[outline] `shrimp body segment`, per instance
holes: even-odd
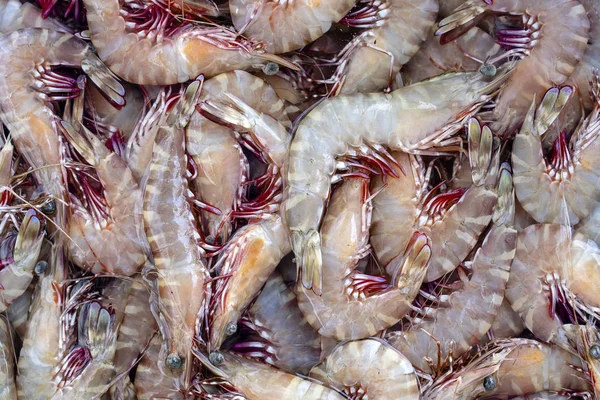
[[[5,400],[17,400],[17,392],[15,382],[15,373],[14,360],[15,356],[13,352],[13,335],[9,325],[4,317],[0,316],[0,399]]]
[[[339,345],[327,356],[323,362],[312,369],[310,375],[343,391],[351,398],[366,398],[376,400],[394,399],[399,400],[414,400],[419,399],[419,391],[416,375],[413,367],[406,357],[382,340],[369,338],[360,340],[345,342]]]
[[[0,34],[8,33],[25,28],[43,28],[56,31],[69,32],[72,30],[55,19],[50,18],[44,19],[42,16],[42,10],[30,3],[22,3],[17,0],[0,0]]]
[[[467,118],[479,108],[492,92],[502,85],[512,67],[512,63],[499,68],[497,76],[490,81],[478,72],[448,74],[423,82],[399,89],[389,94],[357,94],[330,98],[322,102],[301,121],[291,145],[285,195],[284,208],[287,224],[292,234],[292,245],[305,287],[319,291],[321,284],[321,249],[319,230],[326,202],[329,196],[332,179],[336,169],[336,158],[347,154],[350,150],[379,145],[408,152],[418,152],[444,140],[456,132]]]

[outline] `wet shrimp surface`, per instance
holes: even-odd
[[[597,399],[600,394],[600,30],[600,0],[0,0],[0,400],[149,400],[154,399],[345,400]]]

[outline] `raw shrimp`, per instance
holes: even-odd
[[[0,312],[4,312],[12,302],[25,292],[33,278],[33,271],[37,263],[44,237],[44,231],[38,218],[35,210],[29,210],[26,214],[19,228],[14,247],[12,259],[0,269]],[[2,240],[10,240],[9,238],[3,237]]]
[[[17,400],[17,392],[15,384],[14,363],[15,359],[14,348],[14,336],[4,316],[0,315],[0,399],[5,400]]]
[[[29,312],[32,301],[34,288],[31,284],[24,293],[12,302],[6,311],[6,315],[17,335],[22,341],[25,336],[29,318]]]
[[[597,104],[592,112],[574,134],[569,146],[564,131],[556,141],[551,163],[545,160],[542,147],[541,137],[561,110],[572,92],[572,87],[554,88],[549,90],[542,100],[536,111],[532,104],[521,129],[515,138],[513,145],[512,161],[514,168],[516,194],[522,206],[537,222],[575,225],[590,214],[600,202],[600,189],[595,185],[600,179],[600,174],[595,167],[596,152],[600,147],[600,140],[596,140],[600,132],[600,83],[597,77],[593,88]]]
[[[101,188],[101,193],[91,185],[86,174],[77,174],[79,189],[82,194],[80,199],[75,195],[70,195],[70,205],[71,211],[67,218],[67,230],[71,239],[68,244],[70,258],[75,264],[96,274],[109,273],[128,276],[138,272],[146,259],[145,248],[145,239],[141,230],[142,218],[140,214],[142,198],[141,191],[131,172],[120,156],[110,150],[83,125],[78,129],[63,121],[62,126],[67,139],[93,168],[98,177]]]
[[[347,397],[336,391],[314,381],[281,371],[271,366],[242,358],[226,352],[221,353],[211,352],[208,358],[203,353],[195,352],[196,357],[214,374],[227,380],[249,400],[281,399],[292,400],[342,400]]]
[[[0,34],[8,33],[25,28],[45,28],[51,30],[65,32],[72,32],[70,28],[54,19],[44,19],[42,16],[42,10],[30,3],[22,3],[17,0],[0,0]]]
[[[146,85],[165,85],[185,82],[195,78],[201,74],[208,78],[223,72],[274,62],[296,69],[295,65],[281,58],[265,52],[253,43],[239,39],[236,33],[216,25],[186,25],[179,28],[167,25],[160,33],[144,35],[128,29],[129,24],[121,14],[121,5],[119,0],[84,0],[92,41],[100,57],[115,74],[132,83]],[[138,63],[130,63],[130,54],[135,54],[138,61],[146,60],[142,69]],[[156,25],[166,25],[162,23]]]
[[[516,253],[506,291],[506,297],[515,311],[519,313],[526,327],[540,339],[549,342],[555,340],[558,330],[564,323],[575,322],[577,317],[585,317],[586,313],[594,314],[593,310],[600,305],[600,299],[595,285],[599,283],[600,275],[597,267],[600,260],[600,248],[592,241],[580,234],[575,234],[570,227],[561,225],[537,224],[529,227],[519,233]]]
[[[574,71],[588,46],[588,36],[590,22],[585,9],[578,1],[568,0],[548,0],[544,1],[532,0],[467,0],[452,15],[442,20],[439,24],[438,35],[443,34],[442,42],[453,40],[473,26],[488,13],[497,13],[521,16],[524,24],[523,30],[498,30],[498,44],[514,48],[513,53],[520,53],[525,56],[519,63],[507,84],[495,101],[495,108],[484,118],[491,121],[491,129],[499,136],[512,136],[523,121],[534,97],[540,97],[550,88],[563,84]]]
[[[476,252],[469,268],[472,272],[471,277],[461,276],[461,283],[457,290],[434,301],[442,308],[428,307],[420,311],[413,319],[413,323],[408,331],[391,332],[385,336],[386,340],[406,356],[416,368],[431,374],[437,376],[449,356],[458,357],[471,349],[485,334],[490,328],[504,297],[504,293],[516,247],[517,232],[514,228],[514,192],[510,172],[504,167],[500,176],[498,205],[494,213],[492,227]]]
[[[236,331],[238,321],[244,311],[275,269],[283,257],[291,251],[289,235],[280,215],[271,215],[257,222],[251,223],[237,231],[235,235],[229,241],[216,265],[220,276],[224,276],[216,281],[213,296],[212,310],[210,329],[209,349],[213,351],[218,350],[225,339]]]
[[[352,8],[357,0],[329,0],[316,2],[308,0],[290,2],[275,0],[234,0],[229,3],[229,8],[234,26],[238,31],[254,41],[263,43],[266,51],[277,54],[296,50],[314,41],[330,29],[332,25],[342,19]]]
[[[134,387],[137,396],[132,399],[147,400],[164,399],[183,400],[184,396],[177,384],[176,378],[172,378],[168,371],[163,371],[159,365],[164,364],[161,354],[161,339],[159,335],[155,335],[152,339],[140,362],[137,367],[134,383]]]
[[[516,337],[522,333],[525,329],[521,318],[512,308],[505,296],[502,303],[499,307],[496,313],[496,316],[486,337],[485,337],[480,341],[480,345],[486,343],[494,339],[504,339]]]
[[[478,72],[446,74],[423,82],[399,89],[389,94],[357,94],[326,99],[311,111],[300,123],[290,147],[289,168],[285,182],[284,209],[287,224],[292,234],[292,245],[305,287],[320,292],[321,280],[321,257],[319,228],[335,171],[338,157],[358,149],[364,154],[370,154],[384,146],[408,152],[436,152],[432,147],[443,145],[444,141],[459,130],[463,123],[489,98],[489,94],[498,89],[507,78],[512,67],[511,62],[498,70],[498,74],[492,80]]]
[[[187,185],[184,129],[197,101],[201,85],[200,81],[196,80],[190,84],[158,133],[144,191],[144,202],[143,206],[144,224],[157,272],[157,281],[162,313],[165,320],[165,326],[160,326],[164,342],[156,372],[166,376],[174,387],[189,387],[192,369],[191,350],[195,334],[196,320],[204,302],[205,282],[209,275],[202,257],[204,253],[197,242],[200,238],[190,205]]]
[[[558,340],[557,344],[564,349],[578,355],[585,361],[584,370],[588,375],[593,388],[594,393],[596,397],[600,394],[600,333],[597,328],[590,324],[579,325],[571,324],[565,324],[559,329],[563,332],[558,334],[565,337]]]
[[[352,27],[364,28],[368,29],[355,38],[343,51],[337,73],[341,78],[339,93],[343,94],[376,92],[390,86],[391,82],[402,66],[408,62],[417,52],[429,33],[434,24],[438,9],[438,0],[426,0],[417,2],[410,0],[368,0],[365,5],[345,17],[342,22]]]
[[[81,67],[100,88],[107,95],[117,104],[122,104],[123,88],[95,55],[90,46],[70,34],[42,29],[29,28],[0,36],[0,58],[7,61],[0,64],[0,118],[9,129],[15,145],[20,154],[34,170],[33,174],[41,190],[60,199],[64,199],[66,190],[60,166],[61,162],[56,117],[49,101],[75,96],[80,91],[74,79],[61,76],[50,69],[57,66]],[[58,207],[57,222],[62,225],[62,207]]]
[[[246,329],[251,330],[252,334],[235,343],[232,348],[235,352],[248,355],[254,358],[260,358],[266,362],[286,371],[294,373],[307,374],[311,368],[320,361],[321,339],[317,332],[310,326],[299,309],[297,303],[296,296],[292,290],[286,286],[280,273],[275,271],[268,280],[259,295],[248,310],[246,316],[239,321],[242,326],[242,333]]]
[[[201,210],[202,221],[206,234],[221,244],[225,244],[231,233],[232,227],[233,211],[240,206],[243,189],[242,184],[247,180],[248,170],[247,161],[238,144],[235,132],[230,127],[218,125],[197,112],[194,113],[186,130],[186,140],[188,153],[197,165],[198,175],[194,180],[196,195],[199,200],[219,210],[220,215],[208,210]],[[235,96],[256,112],[263,119],[274,119],[288,128],[291,124],[287,116],[285,105],[272,88],[261,79],[243,71],[235,71],[216,76],[204,83],[200,102],[222,102],[228,100],[227,93]],[[268,140],[268,136],[259,131],[254,136],[257,142]],[[280,169],[284,157],[275,154]],[[287,149],[289,140],[286,136],[284,143]],[[269,149],[268,153],[276,153]]]
[[[97,302],[83,304],[78,313],[78,343],[70,351],[62,361],[56,374],[60,382],[57,390],[51,398],[52,400],[65,399],[79,399],[96,398],[103,394],[108,387],[107,385],[113,375],[114,370],[113,361],[116,349],[117,327],[115,323],[114,314],[104,308]]]
[[[416,374],[413,367],[406,357],[401,353],[382,340],[371,338],[340,343],[322,363],[314,367],[311,371],[310,376],[339,389],[347,394],[349,398],[358,399],[385,400],[389,399],[404,400],[415,400],[420,398]]]
[[[339,340],[365,338],[391,326],[400,320],[410,309],[411,304],[417,294],[426,272],[431,253],[431,243],[426,235],[415,233],[407,245],[405,253],[400,255],[393,261],[395,268],[390,285],[385,279],[363,274],[355,270],[358,263],[368,252],[368,234],[371,210],[368,187],[368,181],[362,178],[348,178],[333,194],[322,228],[323,238],[323,272],[327,279],[323,281],[322,292],[320,296],[299,284],[297,289],[298,305],[308,321],[321,335]]]
[[[499,45],[495,43],[494,38],[478,27],[473,27],[460,37],[453,41],[444,45],[440,41],[440,37],[431,33],[420,49],[403,67],[401,71],[402,81],[405,86],[448,72],[476,71],[489,59],[493,57],[499,57],[504,53]]]
[[[436,280],[456,268],[475,246],[480,235],[491,220],[497,197],[495,188],[498,175],[498,152],[494,147],[492,131],[486,126],[482,127],[475,118],[468,120],[469,159],[471,176],[468,188],[454,190],[434,196],[430,193],[423,193],[425,178],[417,172],[424,169],[418,164],[412,163],[413,169],[412,175],[418,178],[407,186],[403,182],[411,178],[388,179],[386,184],[377,180],[376,187],[380,187],[383,198],[375,203],[376,207],[385,207],[378,211],[374,233],[373,247],[383,265],[388,265],[390,256],[398,255],[406,245],[408,235],[403,227],[406,222],[405,214],[411,215],[414,222],[413,229],[423,233],[430,237],[432,244],[432,256],[424,282]],[[415,184],[419,187],[416,203],[412,188]],[[384,257],[379,256],[381,251]]]

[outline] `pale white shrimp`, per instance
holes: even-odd
[[[501,30],[497,32],[499,44],[515,48],[513,54],[521,53],[524,57],[519,63],[504,89],[495,101],[495,108],[485,116],[486,122],[491,121],[490,127],[496,134],[504,137],[514,135],[515,131],[525,118],[534,96],[541,97],[549,88],[563,84],[574,71],[588,46],[588,36],[590,22],[585,9],[577,0],[548,0],[544,1],[532,0],[467,0],[454,13],[441,21],[436,34],[443,34],[442,43],[454,39],[474,25],[488,13],[516,15],[522,17],[524,27],[520,30]]]
[[[385,279],[361,273],[355,270],[359,261],[368,253],[368,233],[370,222],[371,207],[368,188],[368,181],[362,178],[347,178],[333,194],[322,227],[323,274],[326,278],[323,282],[321,295],[317,295],[299,283],[297,289],[298,305],[308,321],[323,336],[333,338],[337,340],[358,339],[372,336],[396,323],[410,311],[411,304],[418,293],[422,281],[426,273],[431,254],[431,243],[426,235],[415,233],[406,246],[406,250],[391,262],[394,266],[390,283]]]
[[[160,32],[135,32],[135,23],[128,23],[120,0],[84,0],[91,37],[99,56],[115,74],[132,83],[146,85],[165,85],[185,82],[195,78],[201,74],[208,78],[223,72],[246,68],[271,62],[277,62],[296,70],[295,65],[281,58],[265,52],[254,43],[239,39],[236,33],[218,25],[190,25],[174,26],[175,19],[165,11],[150,13],[147,17],[159,19],[151,25],[159,26]],[[130,54],[135,54],[138,61],[145,60],[142,65],[130,62]]]
[[[293,248],[305,287],[320,291],[321,281],[321,257],[319,229],[332,182],[337,164],[336,158],[352,152],[368,155],[381,150],[383,146],[388,146],[393,150],[401,150],[409,152],[435,152],[432,147],[445,145],[445,140],[457,132],[465,121],[489,98],[489,94],[498,89],[507,78],[512,67],[512,62],[498,70],[498,75],[491,79],[478,72],[450,73],[385,94],[357,94],[326,99],[310,112],[300,123],[290,147],[288,174],[285,180],[284,209],[287,224],[291,232]],[[391,163],[386,159],[382,163]]]
[[[514,170],[516,194],[522,206],[538,223],[567,223],[573,226],[589,215],[600,202],[600,189],[596,184],[600,178],[600,174],[594,164],[597,159],[596,152],[600,146],[600,140],[596,140],[600,132],[600,97],[597,97],[597,105],[572,138],[569,146],[564,132],[556,141],[552,161],[548,163],[544,156],[541,140],[541,136],[560,112],[572,92],[572,87],[551,88],[544,97],[536,110],[533,102],[520,131],[515,138],[513,145],[512,162]],[[597,78],[594,85],[596,96],[600,95]]]
[[[490,328],[504,297],[504,293],[516,247],[517,232],[514,227],[514,193],[510,172],[506,168],[502,169],[498,190],[499,194],[498,205],[494,211],[493,224],[482,243],[480,248],[476,251],[469,268],[472,273],[470,277],[463,275],[458,289],[433,300],[433,306],[419,310],[412,320],[409,330],[388,333],[385,337],[387,341],[405,355],[415,367],[437,377],[449,357],[458,357],[471,349],[485,334]]]
[[[319,1],[301,0],[292,2],[277,0],[234,0],[228,3],[233,23],[237,30],[252,40],[263,43],[266,51],[277,54],[296,50],[314,41],[330,29],[332,25],[342,19],[352,8],[357,0],[325,0]]]
[[[50,18],[45,19],[42,15],[42,10],[30,3],[22,3],[17,0],[0,0],[0,34],[8,33],[25,28],[44,28],[56,31],[69,32],[73,31],[69,27],[54,19]]]
[[[5,400],[17,400],[17,392],[15,382],[15,371],[14,336],[10,326],[7,322],[4,316],[0,315],[0,399]]]

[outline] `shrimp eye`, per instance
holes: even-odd
[[[279,65],[273,62],[268,62],[263,68],[263,72],[267,75],[274,75],[278,73],[279,71]]]
[[[209,360],[211,363],[212,364],[216,366],[220,365],[224,360],[224,356],[220,353],[216,352],[213,352],[209,354]]]
[[[483,386],[486,391],[488,391],[488,392],[493,390],[496,389],[497,385],[496,378],[492,375],[485,377],[483,381]]]
[[[600,345],[596,344],[593,344],[589,349],[589,355],[594,359],[600,359]]]
[[[226,334],[227,336],[231,336],[237,332],[237,323],[233,322],[230,322],[226,327]]]
[[[48,267],[48,262],[43,260],[40,260],[35,266],[34,271],[37,276],[44,274]]]
[[[479,67],[479,72],[483,75],[489,77],[493,77],[496,75],[497,71],[496,67],[492,64],[486,64],[488,63],[481,65],[480,69]]]
[[[52,199],[51,199],[47,201],[42,205],[41,210],[45,215],[53,215],[56,211],[56,204],[54,200]]]
[[[166,364],[168,368],[173,370],[177,370],[182,368],[183,362],[182,358],[177,354],[169,354],[166,359]]]

